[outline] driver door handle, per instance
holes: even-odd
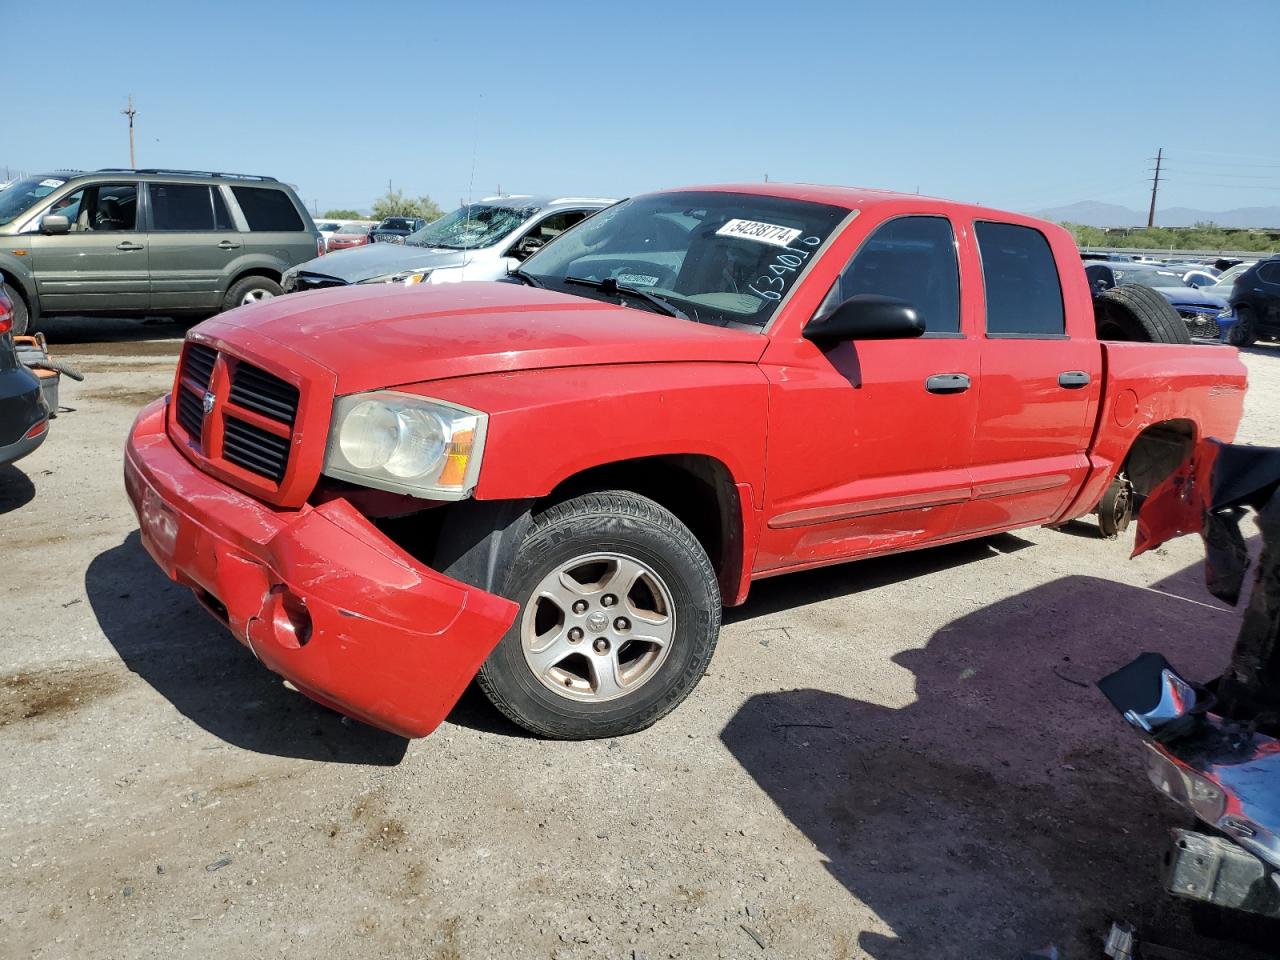
[[[143,244],[125,240],[116,245],[116,249],[123,251],[135,251],[144,249]]]
[[[970,377],[963,373],[947,373],[932,375],[925,380],[925,387],[928,392],[936,394],[952,394],[966,392],[971,386]]]
[[[238,249],[241,245],[240,243],[228,240],[222,240],[217,244],[218,248],[225,250]]]
[[[1085,371],[1066,371],[1059,374],[1058,378],[1058,382],[1061,387],[1068,389],[1078,389],[1086,386],[1092,381],[1089,373]]]

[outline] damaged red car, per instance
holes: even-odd
[[[757,184],[691,188],[636,197],[604,210],[535,252],[502,283],[353,287],[302,294],[225,313],[192,329],[170,395],[142,410],[128,440],[124,472],[147,550],[270,668],[331,708],[408,737],[430,733],[473,679],[505,715],[542,736],[569,738],[613,736],[645,728],[681,702],[701,678],[715,648],[723,605],[743,604],[753,579],[1075,518],[1100,508],[1108,533],[1124,527],[1133,499],[1150,491],[1202,436],[1233,439],[1242,409],[1246,374],[1233,348],[1187,345],[1184,324],[1134,290],[1095,303],[1070,234],[1046,222],[963,204],[870,190]],[[1101,342],[1096,333],[1105,320],[1107,334],[1155,342]]]

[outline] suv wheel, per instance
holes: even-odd
[[[26,333],[29,325],[29,314],[27,306],[22,296],[11,284],[3,283],[0,288],[11,303],[13,308],[12,325],[12,335],[21,335]]]
[[[1237,309],[1237,322],[1229,329],[1227,339],[1230,344],[1239,347],[1245,347],[1253,345],[1257,338],[1252,310],[1248,307],[1242,306]]]
[[[645,729],[684,700],[702,676],[714,651],[720,625],[721,603],[715,571],[701,545],[683,523],[656,502],[624,490],[579,496],[537,514],[516,552],[504,592],[521,605],[520,614],[478,673],[479,686],[496,707],[513,721],[538,735],[560,739],[588,739],[618,736]]]
[[[279,284],[265,276],[253,275],[244,278],[232,285],[223,301],[223,311],[273,298],[282,294],[282,289]]]

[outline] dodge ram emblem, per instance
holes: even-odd
[[[216,404],[216,397],[214,393],[210,391],[205,393],[203,397],[202,406],[203,411],[206,416],[212,413]]]

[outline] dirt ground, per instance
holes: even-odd
[[[288,690],[156,568],[140,547],[121,483],[122,438],[138,406],[167,390],[184,328],[167,322],[65,321],[48,325],[56,353],[84,368],[85,383],[63,382],[63,409],[39,452],[0,474],[0,869],[0,956],[53,958],[248,957],[422,958],[1013,958],[1054,943],[1070,958],[1101,958],[1100,939],[1113,918],[1129,918],[1155,940],[1222,960],[1261,955],[1193,935],[1185,908],[1161,894],[1158,863],[1168,830],[1184,818],[1145,784],[1138,746],[1091,682],[1143,650],[1159,649],[1191,676],[1208,677],[1222,667],[1239,620],[1202,589],[1199,541],[1187,538],[1130,562],[1131,537],[1104,543],[1085,522],[762,582],[744,608],[730,612],[710,673],[682,707],[651,730],[622,740],[555,744],[525,737],[471,691],[434,736],[410,743],[349,722]],[[1242,440],[1280,445],[1280,350],[1259,347],[1246,355],[1252,383]]]

